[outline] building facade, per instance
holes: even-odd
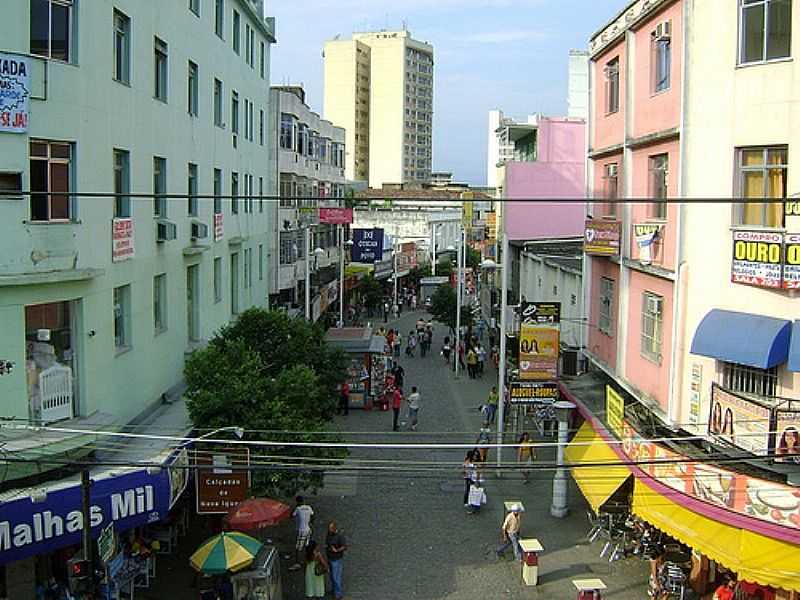
[[[367,180],[370,187],[379,188],[385,183],[426,182],[430,180],[432,159],[433,71],[433,46],[414,40],[408,30],[355,33],[350,40],[332,40],[325,43],[325,84],[324,117],[353,133],[346,143],[353,149],[346,157],[346,172],[348,179]]]
[[[306,267],[306,243],[310,243],[309,265],[314,275],[312,301],[316,306],[323,287],[333,279],[325,272],[339,265],[339,233],[337,224],[319,224],[319,209],[338,207],[343,203],[345,179],[346,134],[343,128],[334,126],[312,111],[306,103],[304,90],[300,86],[272,87],[270,94],[271,124],[279,133],[271,139],[275,147],[271,155],[274,159],[275,178],[278,183],[280,201],[271,205],[275,225],[274,238],[274,252],[277,259],[274,277],[270,284],[270,295],[276,305],[296,308],[304,303]],[[311,234],[307,242],[305,229],[311,227]],[[324,252],[312,253],[318,248]]]

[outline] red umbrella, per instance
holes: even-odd
[[[226,529],[249,531],[257,530],[262,528],[276,525],[290,518],[292,513],[291,507],[276,500],[265,498],[255,498],[243,501],[230,511],[224,519]]]

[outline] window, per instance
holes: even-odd
[[[248,52],[249,60],[249,64],[254,70],[255,66],[256,53],[255,46],[256,48],[255,39],[255,31],[248,26],[249,32],[249,48]]]
[[[663,297],[654,294],[649,292],[642,293],[642,317],[641,350],[643,356],[652,361],[660,364],[661,360],[663,321]]]
[[[32,221],[62,221],[72,219],[72,214],[70,197],[71,165],[72,149],[70,143],[63,143],[31,140],[29,147],[30,157],[30,188],[32,192],[30,203],[30,217]]]
[[[214,197],[213,202],[213,214],[222,214],[222,199],[223,177],[221,169],[214,168],[213,185],[213,193]]]
[[[787,147],[740,148],[737,153],[739,195],[744,199],[781,199],[787,197]],[[736,225],[752,225],[777,228],[783,226],[783,202],[756,202],[736,205]]]
[[[249,23],[245,23],[245,60],[248,65],[252,67],[254,65],[251,61],[251,50],[252,46],[251,29]]]
[[[239,313],[239,253],[232,253],[230,256],[230,267],[231,275],[230,284],[231,306],[231,312],[234,316]]]
[[[131,216],[130,207],[130,176],[129,152],[123,150],[115,149],[113,152],[114,174],[114,218],[127,218]]]
[[[222,257],[215,257],[213,263],[213,283],[214,303],[218,303],[222,301]]]
[[[167,326],[166,303],[167,302],[166,289],[166,274],[155,275],[153,282],[153,310],[154,330],[157,335],[167,330]]]
[[[739,62],[743,64],[785,58],[791,56],[791,0],[739,0],[740,6],[740,43]]]
[[[614,289],[614,281],[607,278],[602,278],[600,282],[600,295],[599,312],[598,327],[599,331],[610,336],[612,335],[612,325],[613,323],[612,312]]]
[[[264,136],[265,132],[264,127],[264,118],[265,114],[262,108],[259,113],[259,143],[262,147],[264,144]]]
[[[666,90],[670,88],[671,63],[671,21],[666,21],[658,25],[655,31],[651,32],[651,38],[652,56],[651,69],[653,80],[653,92],[658,93]]]
[[[279,260],[281,265],[290,265],[294,263],[295,259],[295,254],[298,247],[296,243],[296,232],[292,231],[289,232],[281,231],[280,236]]]
[[[260,73],[260,76],[263,80],[266,76],[266,46],[265,42],[261,41],[260,44],[260,65],[259,69]]]
[[[156,37],[154,41],[154,97],[159,100],[165,102],[167,101],[168,73],[168,48],[165,42]]]
[[[214,105],[214,126],[223,127],[223,85],[221,81],[215,78],[214,81],[214,95],[213,99]]]
[[[189,60],[188,65],[187,100],[188,98],[187,106],[188,114],[192,116],[197,116],[199,113],[199,80],[198,65]]]
[[[189,8],[193,13],[199,17],[200,15],[200,0],[189,0]]]
[[[114,79],[121,83],[130,84],[130,18],[115,9],[114,14]]]
[[[608,201],[606,209],[606,216],[616,216],[616,205],[615,200],[619,198],[618,180],[618,163],[610,163],[605,165],[604,164],[603,185],[602,195]]]
[[[239,210],[238,198],[239,192],[239,176],[237,172],[232,172],[231,177],[231,212],[234,214],[238,214]]]
[[[130,348],[131,344],[130,328],[131,306],[131,296],[130,285],[126,285],[114,288],[113,293],[114,341],[117,352]]]
[[[735,363],[722,362],[722,387],[732,391],[760,396],[773,397],[777,395],[778,380],[777,367],[773,367],[767,370]]]
[[[238,92],[232,90],[231,103],[231,130],[234,135],[239,134],[239,97]]]
[[[280,142],[280,146],[282,149],[293,150],[293,145],[295,128],[294,119],[291,115],[282,112],[281,117]]]
[[[259,281],[263,281],[264,277],[264,248],[263,244],[259,244],[258,249],[258,275]]]
[[[186,305],[187,329],[187,337],[190,342],[200,340],[199,313],[199,265],[192,265],[187,267],[186,272],[186,297],[187,301]]]
[[[251,113],[250,108],[250,104],[249,100],[245,98],[244,101],[244,135],[245,139],[250,140],[250,115]]]
[[[263,178],[261,175],[259,178],[259,212],[262,213],[264,212],[264,200],[263,193],[264,195],[263,184]]]
[[[198,200],[197,196],[198,190],[198,176],[197,165],[192,163],[188,163],[187,184],[188,216],[198,216]]]
[[[224,39],[224,25],[225,5],[224,0],[215,0],[215,31],[216,35],[222,39]]]
[[[234,10],[233,13],[233,30],[232,35],[233,45],[233,49],[236,54],[240,54],[240,15],[238,11]]]
[[[71,36],[73,12],[73,0],[30,0],[30,50],[31,54],[68,62],[71,56]]]
[[[248,288],[251,287],[252,273],[252,249],[244,249],[244,288]]]
[[[153,162],[153,185],[154,207],[154,216],[164,218],[167,216],[167,202],[164,196],[167,192],[167,186],[166,159],[159,157],[154,157]]]
[[[608,62],[605,68],[606,106],[606,113],[611,114],[619,111],[620,89],[619,58],[615,58]]]
[[[654,201],[651,206],[651,216],[656,219],[665,220],[667,217],[667,207],[666,200],[668,196],[668,154],[660,154],[649,157],[650,187],[650,194]]]

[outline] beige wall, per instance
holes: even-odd
[[[324,94],[323,117],[338,126],[344,128],[346,132],[345,145],[346,143],[345,175],[348,180],[356,180],[355,173],[356,145],[355,134],[356,76],[356,43],[350,40],[327,41],[324,48]]]

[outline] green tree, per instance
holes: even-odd
[[[384,295],[381,283],[370,273],[363,278],[360,285],[366,307],[373,310],[377,308],[382,304]]]
[[[336,385],[346,378],[346,357],[341,351],[326,345],[322,329],[301,319],[292,319],[282,312],[251,309],[244,312],[234,324],[224,327],[205,348],[194,353],[186,363],[187,404],[193,424],[197,429],[212,429],[229,426],[245,427],[247,441],[331,441],[314,433],[323,431],[335,412],[337,397]],[[284,446],[252,448],[252,461],[266,464],[279,463],[271,470],[253,470],[253,493],[290,495],[301,489],[321,487],[322,471],[307,468],[307,459],[318,459],[318,465],[333,464],[346,454],[338,450]]]
[[[453,288],[448,285],[442,285],[437,288],[432,297],[432,305],[431,312],[436,320],[448,326],[453,334],[456,328],[457,312],[457,295]],[[472,316],[468,306],[462,306],[461,315],[461,325],[469,327],[472,325]]]
[[[471,247],[467,246],[466,266],[471,269],[476,269],[480,267],[481,259],[481,252]]]

